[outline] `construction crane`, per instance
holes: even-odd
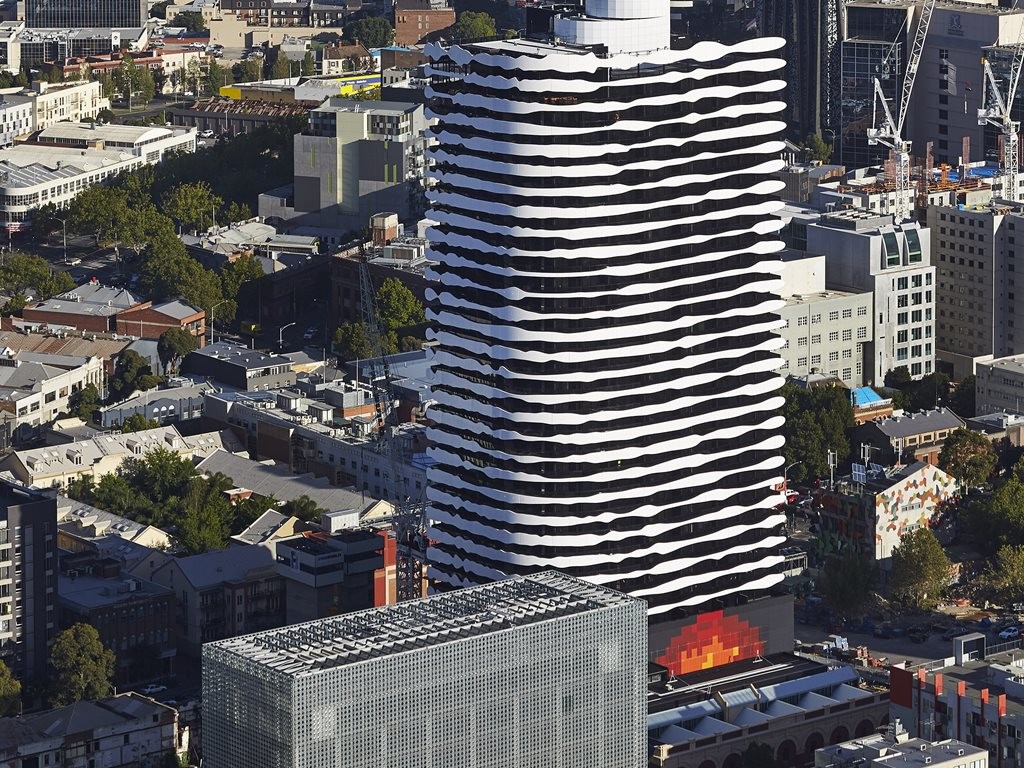
[[[1017,180],[1019,168],[1019,140],[1020,122],[1011,119],[1011,111],[1014,103],[1024,59],[1024,26],[1022,26],[1014,49],[1008,87],[1006,94],[1002,94],[997,80],[987,58],[983,59],[985,86],[983,107],[978,110],[978,124],[994,126],[999,129],[1002,141],[1001,161],[1005,180],[1004,197],[1010,200],[1016,200],[1019,195]]]
[[[396,542],[396,598],[398,602],[422,597],[422,576],[425,559],[423,544],[425,536],[424,505],[421,497],[414,498],[407,488],[402,488],[403,449],[396,435],[397,413],[391,372],[383,342],[383,337],[368,262],[364,259],[359,266],[362,316],[370,339],[372,354],[368,361],[371,369],[369,379],[374,402],[378,452],[389,459],[390,471],[384,481],[393,511],[389,520],[394,525]]]
[[[873,127],[867,130],[868,145],[882,145],[889,148],[893,156],[895,171],[896,202],[893,210],[895,221],[899,223],[909,218],[911,213],[910,142],[903,139],[902,133],[909,106],[909,102],[936,0],[925,0],[917,27],[902,86],[901,96],[896,115],[892,113],[878,77],[874,78]]]

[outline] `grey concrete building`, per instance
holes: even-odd
[[[341,243],[347,234],[362,230],[372,214],[382,211],[396,212],[403,221],[418,217],[425,204],[423,196],[425,136],[426,122],[423,105],[403,102],[361,102],[343,98],[332,98],[310,112],[308,129],[294,138],[294,184],[260,195],[259,215],[265,219],[286,221],[290,227],[319,233],[326,242]]]
[[[647,622],[645,601],[556,573],[547,572],[440,594],[427,598],[209,644],[203,647],[203,754],[207,768],[332,768],[344,766],[552,766],[567,768],[639,768],[647,764]]]
[[[784,262],[782,298],[786,303],[779,313],[785,325],[780,331],[784,344],[780,352],[784,362],[782,370],[785,375],[802,376],[812,373],[821,373],[840,379],[849,388],[860,387],[865,383],[865,359],[870,364],[873,358],[873,294],[867,291],[855,292],[825,289],[826,257],[793,251],[783,253]]]
[[[979,415],[1004,412],[1013,413],[1024,413],[1024,355],[1014,355],[976,364],[976,413]]]
[[[181,372],[195,377],[206,377],[229,387],[245,391],[265,390],[293,385],[297,379],[290,360],[280,355],[269,355],[243,346],[225,342],[217,342],[187,354],[181,366]]]
[[[936,346],[940,365],[956,379],[976,373],[978,364],[997,358],[1024,353],[1024,302],[1018,306],[1015,299],[1016,253],[1016,236],[1024,236],[1024,205],[993,201],[985,205],[929,206],[928,223],[932,233],[934,260],[937,270],[936,305]],[[1024,250],[1020,267],[1024,271]]]
[[[935,269],[931,264],[930,233],[915,222],[893,225],[891,217],[857,209],[848,209],[826,214],[806,227],[807,251],[826,255],[826,283],[831,290],[873,293],[873,354],[870,362],[865,362],[864,383],[880,385],[888,371],[905,365],[915,379],[934,371],[934,291]]]

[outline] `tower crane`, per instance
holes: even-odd
[[[897,224],[911,217],[910,199],[912,192],[910,176],[910,142],[903,139],[902,133],[909,106],[909,102],[936,0],[925,0],[917,27],[902,86],[901,96],[896,115],[892,113],[878,77],[874,78],[873,126],[867,130],[867,142],[872,146],[880,144],[889,148],[894,156],[897,198],[894,209],[894,216]]]
[[[1014,103],[1024,59],[1024,26],[1022,26],[1014,50],[1007,91],[1005,97],[1001,92],[998,82],[987,58],[983,59],[985,86],[983,107],[978,110],[978,124],[994,126],[999,129],[1003,143],[1001,158],[1005,180],[1004,197],[1010,200],[1016,200],[1019,196],[1017,181],[1019,166],[1019,141],[1020,121],[1016,121],[1011,118],[1011,111]]]
[[[390,521],[394,524],[396,543],[396,598],[398,602],[422,597],[422,577],[425,554],[422,547],[425,536],[424,505],[422,499],[413,497],[408,488],[402,488],[402,447],[395,433],[397,422],[392,376],[383,343],[383,337],[368,262],[364,259],[359,266],[359,272],[362,313],[372,347],[370,383],[374,403],[379,453],[389,459],[390,471],[384,481],[393,509]]]

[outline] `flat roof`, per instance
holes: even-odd
[[[85,148],[19,144],[0,150],[0,188],[28,187],[62,178],[70,178],[124,162],[138,160],[131,152]]]
[[[46,140],[73,139],[91,141],[95,140],[116,141],[135,144],[139,141],[173,137],[177,132],[163,126],[137,126],[114,124],[59,122],[39,131],[38,138]]]
[[[439,594],[426,598],[209,643],[204,646],[234,657],[240,662],[256,663],[289,677],[298,677],[429,646],[434,646],[521,627],[643,601],[618,592],[555,572],[550,571],[527,577],[517,577],[481,586]]]

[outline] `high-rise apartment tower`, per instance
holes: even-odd
[[[427,48],[432,74],[428,107],[435,118],[430,229],[433,289],[428,294],[435,380],[428,504],[431,574],[439,585],[462,586],[552,568],[647,599],[652,614],[687,613],[740,594],[755,594],[780,581],[783,514],[773,511],[782,477],[778,314],[780,307],[774,194],[783,186],[769,176],[780,167],[783,96],[781,40],[767,37],[731,45],[703,41],[679,51],[670,45],[668,0],[588,0],[579,13],[533,11],[522,39]]]

